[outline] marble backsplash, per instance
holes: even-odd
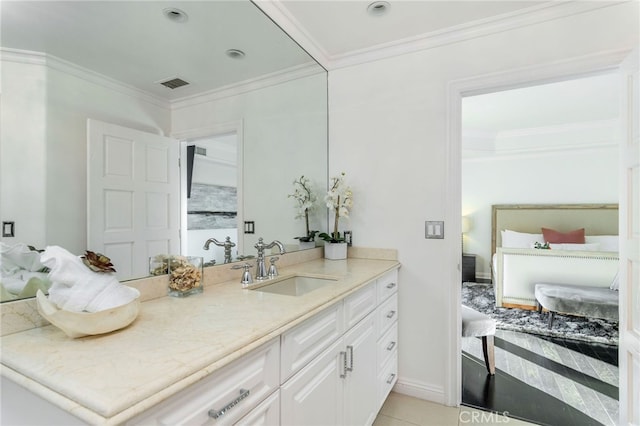
[[[0,336],[6,335],[44,326],[50,324],[39,315],[35,298],[8,302],[0,304],[1,320]],[[126,285],[137,288],[141,294],[141,302],[167,296],[168,275],[162,275],[127,281]],[[233,280],[241,281],[242,269],[235,270],[226,265],[217,265],[210,267],[204,268],[204,284],[205,288]],[[348,258],[355,258],[389,260],[397,260],[397,249],[386,249],[351,247],[348,250]],[[292,252],[280,257],[278,265],[281,268],[322,258],[323,254],[323,247],[312,249]]]

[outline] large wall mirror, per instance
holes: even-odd
[[[231,262],[256,254],[253,246],[261,236],[265,241],[280,240],[290,252],[301,247],[296,237],[305,236],[305,221],[296,218],[293,181],[303,176],[309,178],[320,200],[327,184],[327,72],[250,1],[3,1],[1,10],[0,217],[3,223],[1,242],[6,261],[2,263],[2,300],[31,296],[25,286],[36,269],[28,264],[36,256],[23,250],[27,245],[39,250],[55,244],[81,256],[87,249],[111,255],[121,281],[148,275],[148,258],[156,254],[200,255],[208,265],[225,263],[224,248],[211,243],[206,251],[203,245],[210,237],[222,242],[229,236],[234,245]],[[123,202],[111,213],[93,211],[94,201],[107,199],[93,176],[108,170],[118,177],[137,174],[171,177],[172,191],[160,197],[145,195],[132,197],[152,199],[143,213]],[[178,242],[168,243],[150,231],[140,262],[110,248],[108,237],[102,246],[92,237],[97,233],[126,228],[139,219],[146,223],[174,223]],[[142,160],[144,174],[131,165],[143,156],[125,147],[137,135],[151,135],[168,143],[162,155],[146,155]],[[321,202],[311,216],[311,229],[327,230],[327,213]]]

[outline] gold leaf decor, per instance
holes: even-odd
[[[87,250],[82,258],[83,263],[93,271],[102,273],[111,272],[116,272],[110,259],[106,256],[100,253],[97,253]]]

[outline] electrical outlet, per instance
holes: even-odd
[[[425,221],[425,239],[444,239],[444,221]]]

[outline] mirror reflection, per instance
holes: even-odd
[[[288,252],[301,248],[297,237],[304,236],[305,223],[296,217],[296,205],[287,195],[293,193],[293,181],[304,174],[321,194],[327,183],[327,73],[249,0],[200,2],[176,1],[115,2],[35,1],[3,1],[1,35],[2,78],[0,145],[0,217],[3,221],[2,250],[2,300],[31,296],[28,289],[48,285],[33,280],[47,275],[33,260],[46,245],[59,245],[80,256],[88,249],[111,257],[121,281],[149,274],[149,258],[161,253],[201,256],[206,264],[221,264],[256,255],[254,247],[259,238],[283,241]],[[124,188],[122,181],[141,174],[153,182],[163,181],[169,189],[138,192]],[[317,208],[310,217],[313,230],[326,228],[326,209]],[[99,143],[92,144],[90,135],[99,124],[106,126]],[[153,136],[141,152],[136,151],[139,141]],[[135,135],[113,136],[113,127]],[[228,237],[233,246],[223,247]],[[175,10],[184,15],[175,20]]]

